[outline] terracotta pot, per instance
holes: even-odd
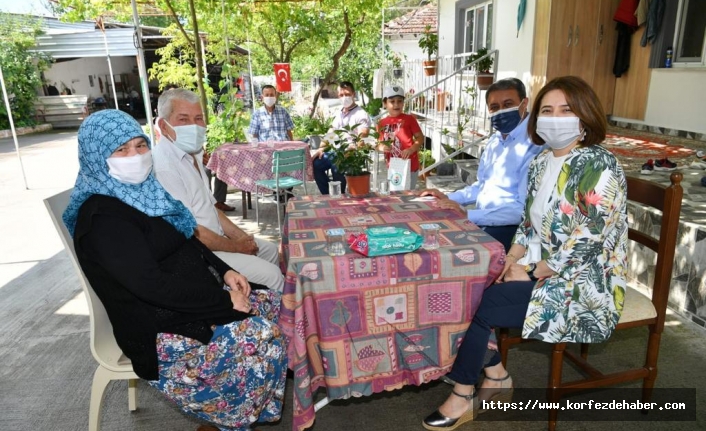
[[[438,93],[437,96],[437,101],[436,110],[440,112],[445,110],[446,106],[446,93]]]
[[[479,90],[487,90],[492,84],[494,79],[494,75],[493,74],[485,73],[479,73],[476,77],[477,85]]]
[[[422,62],[425,76],[432,76],[436,75],[437,61],[438,60],[428,60]]]
[[[356,176],[352,176],[346,175],[347,186],[348,192],[352,197],[362,197],[367,196],[370,192],[370,173],[365,173],[365,174]]]

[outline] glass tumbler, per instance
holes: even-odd
[[[334,229],[328,229],[326,232],[326,239],[327,243],[326,248],[327,253],[331,256],[341,256],[346,253],[345,244],[345,230],[341,228],[336,228]]]
[[[438,224],[433,223],[431,224],[424,224],[420,225],[422,232],[423,241],[422,244],[422,248],[426,250],[434,250],[439,248],[439,244],[438,237],[440,228]]]
[[[334,198],[340,198],[341,196],[341,182],[339,181],[330,181],[329,184],[329,195]]]

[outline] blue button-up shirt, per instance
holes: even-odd
[[[452,200],[462,205],[475,204],[475,208],[467,211],[469,220],[480,226],[495,226],[518,225],[521,219],[527,194],[529,163],[542,151],[544,147],[532,143],[527,131],[528,116],[511,132],[504,139],[501,133],[497,132],[491,136],[480,159],[477,174],[477,181],[461,190],[450,193],[448,197]]]
[[[294,129],[294,125],[288,112],[281,106],[275,105],[272,113],[269,113],[264,106],[260,108],[253,113],[248,131],[252,135],[257,135],[260,142],[271,141],[290,141],[287,131]]]

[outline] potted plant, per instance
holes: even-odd
[[[475,53],[469,56],[466,64],[472,67],[476,74],[477,87],[481,90],[486,90],[493,83],[494,75],[490,71],[493,64],[493,57],[489,55],[485,57],[488,53],[488,49],[486,47],[482,47]]]
[[[364,138],[355,132],[357,125],[343,127],[326,134],[321,138],[324,149],[331,157],[334,165],[341,174],[345,175],[348,187],[348,193],[354,197],[367,196],[370,192],[370,175],[369,164],[377,142],[376,137],[370,136]]]
[[[425,168],[432,165],[437,162],[433,156],[430,149],[426,149],[419,151],[418,155],[420,164],[420,165]],[[419,176],[422,180],[426,180],[427,176],[429,175],[429,171]],[[437,168],[434,168],[431,172],[435,172]]]
[[[317,114],[311,117],[304,115],[301,116],[297,115],[292,118],[295,125],[294,132],[294,136],[301,138],[308,137],[310,145],[312,149],[318,149],[321,143],[321,139],[322,135],[326,134],[330,128],[333,118],[326,118],[319,114]]]
[[[424,72],[426,76],[432,76],[436,74],[437,62],[435,57],[432,61],[432,56],[436,56],[438,52],[438,35],[431,32],[431,27],[427,25],[418,43],[419,47],[427,54],[428,60],[423,62]]]
[[[399,53],[395,52],[392,52],[390,56],[390,60],[392,64],[393,72],[393,76],[398,79],[403,77],[403,71],[401,63],[402,62],[402,58]]]

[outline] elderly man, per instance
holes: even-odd
[[[367,112],[355,103],[355,90],[353,84],[347,81],[341,81],[338,86],[338,96],[342,103],[342,108],[334,118],[330,131],[343,128],[343,127],[357,125],[355,132],[364,138],[368,135],[371,124],[371,120]],[[330,168],[334,181],[340,181],[341,185],[341,193],[345,192],[346,186],[346,181],[345,176],[337,171],[328,154],[324,152],[323,148],[320,148],[312,155],[314,176],[318,189],[322,195],[329,195],[328,184],[329,180],[328,171]]]
[[[184,89],[173,89],[163,93],[158,100],[158,122],[162,135],[160,141],[152,150],[154,167],[153,171],[157,179],[172,196],[180,201],[189,209],[196,219],[198,226],[195,234],[199,240],[234,269],[244,275],[251,281],[265,285],[275,290],[282,291],[285,282],[279,267],[279,253],[276,245],[267,241],[256,239],[242,231],[221,211],[214,207],[214,199],[208,188],[208,179],[202,163],[203,147],[206,132],[200,99],[195,93]]]
[[[437,189],[427,189],[421,192],[421,196],[434,196],[440,199],[439,207],[466,212],[469,220],[477,225],[504,245],[506,252],[510,246],[523,212],[527,193],[529,164],[544,147],[533,144],[527,132],[529,105],[524,84],[517,78],[509,78],[498,81],[489,87],[486,93],[486,101],[492,125],[498,131],[489,138],[479,163],[477,174],[477,181],[461,190],[445,195]],[[465,210],[464,205],[475,204],[475,208]]]
[[[265,85],[262,89],[262,97],[264,105],[253,113],[248,131],[252,136],[261,142],[270,141],[293,141],[293,136],[292,131],[294,128],[294,124],[288,112],[282,107],[277,105],[278,94],[274,86],[270,85]]]

